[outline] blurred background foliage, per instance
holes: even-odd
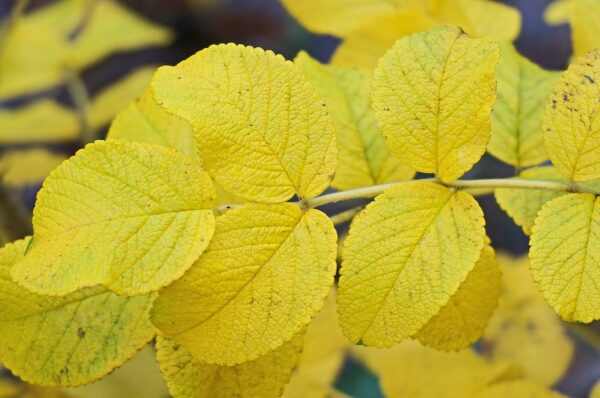
[[[312,33],[290,16],[279,0],[1,0],[0,5],[0,243],[14,240],[31,233],[31,215],[36,193],[47,173],[85,144],[104,136],[113,117],[145,89],[157,65],[174,64],[212,43],[233,42],[268,48],[291,60],[301,48],[323,63],[329,61],[342,40],[332,35]],[[571,397],[587,397],[600,376],[600,328],[597,324],[565,326],[541,298],[521,257],[528,249],[528,238],[500,209],[491,195],[478,197],[486,214],[488,233],[499,255],[503,273],[503,294],[500,305],[476,350],[454,354],[439,353],[412,343],[381,351],[350,349],[337,328],[334,312],[308,332],[306,351],[284,396],[295,397],[355,396],[360,397],[396,396],[421,389],[421,396],[466,396],[481,383],[504,382],[487,396],[510,396],[515,386],[534,395],[540,386],[550,386]],[[518,51],[547,70],[565,69],[572,56],[600,46],[600,0],[504,0],[505,4],[520,10],[523,23],[515,43]],[[4,370],[0,379],[0,397],[168,397],[149,346],[123,367],[98,383],[77,389],[61,390],[39,388],[24,384]],[[466,178],[513,177],[515,168],[487,155]],[[368,27],[354,33],[357,45],[368,49],[379,42],[370,40]],[[341,51],[334,56],[343,65],[353,54]],[[377,24],[399,26],[397,19],[384,18]],[[373,62],[361,57],[352,61],[366,67]]]

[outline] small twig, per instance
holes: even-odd
[[[74,70],[66,68],[65,71],[65,80],[68,91],[76,108],[80,126],[80,135],[82,146],[95,140],[96,137],[95,132],[91,124],[91,109],[90,100],[86,86],[80,76],[79,76]]]
[[[330,217],[331,221],[335,225],[341,224],[351,220],[365,207],[363,206],[357,206],[359,207],[352,208],[348,210],[341,212]]]

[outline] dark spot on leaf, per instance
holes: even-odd
[[[83,338],[84,337],[86,333],[85,334],[85,330],[80,327],[79,327],[77,331],[77,334],[79,338]]]

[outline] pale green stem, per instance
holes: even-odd
[[[431,178],[429,179],[404,181],[370,186],[332,193],[309,199],[303,200],[301,205],[309,208],[313,208],[336,202],[361,198],[370,198],[378,195],[390,188],[398,185],[419,182],[438,182],[450,188],[461,190],[498,189],[498,188],[521,189],[540,190],[560,192],[585,193],[590,193],[596,195],[600,195],[600,191],[596,191],[573,183],[567,183],[551,181],[530,180],[518,178],[496,179],[466,180],[458,180],[448,183],[442,183],[435,179]]]

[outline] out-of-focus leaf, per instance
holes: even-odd
[[[0,144],[8,144],[38,142],[54,142],[72,140],[77,140],[80,129],[80,125],[77,117],[73,111],[51,100],[43,99],[25,107],[16,110],[8,109],[0,111]]]
[[[0,157],[0,179],[6,186],[13,187],[18,187],[38,183],[42,181],[49,173],[52,170],[62,163],[66,159],[66,155],[51,152],[42,148],[34,148],[32,149],[11,151],[6,153]]]
[[[376,349],[364,347],[355,347],[353,353],[373,372],[378,376],[384,393],[387,397],[436,397],[455,398],[472,397],[490,385],[497,382],[519,378],[520,374],[518,369],[506,363],[490,365],[486,361],[471,350],[464,350],[457,353],[440,352],[430,348],[425,347],[414,341],[404,341],[398,345],[385,349]]]
[[[91,7],[90,11],[83,9],[83,13],[90,12],[90,17],[85,23],[81,32],[70,49],[67,62],[72,69],[80,70],[111,54],[120,51],[127,51],[150,46],[160,46],[169,44],[173,37],[169,30],[164,27],[155,24],[134,13],[124,6],[120,5],[118,1],[110,0],[86,0],[83,7]],[[69,0],[65,2],[83,3],[81,0]],[[85,13],[81,17],[86,18]]]
[[[432,397],[457,398],[472,397],[485,398],[489,397],[550,398],[562,397],[562,395],[548,389],[532,380],[525,379],[518,366],[507,362],[489,363],[483,358],[470,350],[464,350],[457,353],[445,353],[421,346],[417,342],[406,341],[392,348],[379,350],[363,347],[356,347],[353,352],[372,371],[379,377],[384,394],[388,397],[428,398]]]
[[[168,396],[168,392],[165,384],[161,376],[157,362],[155,358],[155,352],[151,346],[146,346],[128,362],[123,366],[105,378],[92,384],[82,387],[66,389],[64,390],[69,397],[78,398],[130,398],[134,397],[153,398],[163,398]]]
[[[377,65],[377,62],[398,39],[406,35],[429,29],[435,26],[437,22],[425,14],[412,10],[406,10],[400,12],[380,15],[375,18],[367,20],[346,36],[334,54],[331,62],[334,66],[373,68]]]
[[[569,16],[570,0],[555,0],[545,9],[544,14],[544,19],[546,23],[550,25],[554,25],[563,24],[568,22]]]
[[[92,101],[90,115],[90,123],[93,128],[98,129],[108,124],[115,116],[118,113],[126,108],[128,104],[141,94],[148,85],[154,72],[155,67],[144,67],[133,72],[124,78],[111,85],[99,93]]]
[[[172,37],[169,31],[165,28],[154,25],[138,16],[117,2],[109,0],[61,0],[28,14],[21,18],[10,31],[0,61],[0,99],[21,95],[62,83],[65,77],[66,69],[80,70],[117,51],[124,51],[154,45],[164,45],[171,41]]]
[[[568,338],[557,315],[548,307],[533,280],[529,270],[527,258],[516,260],[501,254],[499,258],[503,274],[502,285],[502,293],[499,306],[491,320],[484,336],[484,354],[493,361],[510,361],[519,364],[529,378],[543,385],[549,386],[558,381],[567,369],[572,359],[574,348],[572,341]]]
[[[304,339],[304,347],[297,368],[292,375],[291,379],[284,391],[283,398],[301,398],[305,397],[316,398],[322,398],[331,397],[334,381],[339,372],[344,359],[345,353],[351,344],[343,335],[338,320],[334,293],[332,291],[323,308],[310,325]]]

